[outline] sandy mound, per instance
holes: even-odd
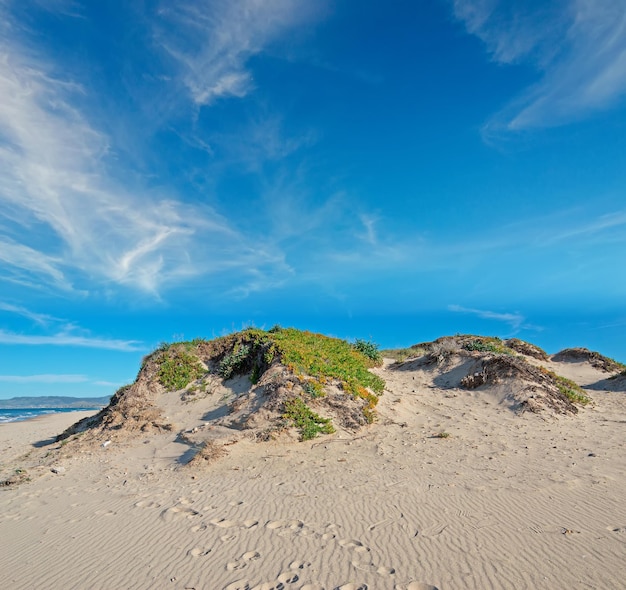
[[[391,365],[390,370],[425,370],[436,374],[432,382],[443,389],[458,388],[483,392],[518,412],[528,411],[535,412],[546,410],[556,414],[575,414],[579,411],[577,405],[589,403],[589,399],[582,388],[572,381],[556,374],[546,368],[530,362],[527,357],[534,359],[548,357],[540,348],[520,340],[504,341],[494,338],[463,336],[445,337],[415,346],[415,350],[427,351],[420,357]],[[526,351],[519,354],[514,351]]]
[[[384,356],[401,361],[411,358],[416,358],[427,353],[437,353],[449,351],[456,351],[460,349],[471,351],[518,354],[544,361],[549,359],[548,354],[536,345],[514,338],[505,340],[495,337],[487,337],[475,335],[457,335],[441,337],[433,341],[419,343],[405,349],[392,349],[383,351]]]
[[[549,359],[549,355],[544,350],[537,346],[517,338],[512,338],[504,341],[504,344],[510,349],[525,356],[535,358],[539,360],[547,361]]]
[[[282,435],[305,440],[340,429],[352,432],[373,421],[377,395],[384,388],[384,382],[367,370],[377,363],[350,343],[317,334],[278,328],[268,332],[252,329],[212,341],[201,340],[164,346],[145,358],[136,381],[118,391],[107,407],[94,416],[78,422],[60,435],[57,440],[81,446],[117,443],[142,436],[169,431],[177,432],[177,441],[189,445],[201,464],[223,455],[223,447],[244,438],[263,442]]]
[[[551,357],[552,362],[565,363],[577,363],[586,362],[595,368],[608,373],[616,373],[624,370],[626,367],[620,363],[595,351],[591,351],[585,348],[569,348],[561,351]]]
[[[622,372],[622,373],[599,380],[586,386],[587,389],[598,391],[626,392],[626,372]]]

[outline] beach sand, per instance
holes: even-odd
[[[392,590],[515,589],[614,589],[626,587],[626,392],[589,390],[596,403],[573,416],[513,412],[496,397],[482,392],[438,387],[429,373],[419,370],[392,371],[381,369],[388,385],[378,407],[378,422],[352,435],[343,431],[304,443],[243,441],[228,447],[229,455],[199,472],[181,464],[180,457],[186,448],[170,433],[147,437],[131,444],[113,444],[60,460],[61,474],[42,466],[30,482],[0,490],[0,575],[4,589],[226,589],[325,590],[387,589]],[[0,426],[3,461],[19,466],[19,457],[38,441],[47,441],[79,416],[65,414]],[[607,377],[583,363],[558,367],[589,386]]]

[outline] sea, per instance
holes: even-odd
[[[27,420],[39,416],[48,414],[63,413],[81,411],[89,411],[102,409],[99,407],[86,407],[82,408],[31,408],[9,409],[4,409],[0,408],[0,424]]]

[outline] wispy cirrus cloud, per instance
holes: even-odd
[[[484,42],[494,61],[507,64],[518,63],[530,63],[540,72],[541,78],[489,121],[484,130],[487,137],[501,133],[556,126],[568,123],[614,105],[626,95],[626,15],[623,0],[552,0],[517,3],[504,0],[453,0],[455,16],[464,23],[468,32],[477,36]]]
[[[447,310],[457,313],[472,315],[485,320],[491,320],[508,324],[512,330],[512,334],[516,334],[523,330],[528,330],[536,332],[541,332],[543,327],[527,323],[525,316],[518,312],[501,312],[464,307],[459,305],[449,305]]]
[[[316,141],[316,134],[311,130],[305,131],[297,135],[285,133],[282,119],[277,115],[264,114],[229,132],[209,134],[207,147],[210,146],[211,154],[219,158],[221,167],[228,166],[244,166],[248,171],[256,173],[262,172],[263,165],[267,162],[280,162],[301,149],[309,146]]]
[[[0,382],[19,383],[83,383],[89,380],[87,376],[75,374],[40,374],[38,375],[29,375],[25,376],[19,375],[0,375]]]
[[[0,301],[0,311],[3,311],[21,316],[31,320],[40,325],[44,326],[54,322],[64,321],[49,315],[34,312],[22,306],[15,305]]]
[[[324,3],[306,3],[290,0],[196,0],[163,4],[159,11],[160,23],[156,24],[155,33],[157,43],[177,62],[179,69],[177,76],[187,89],[192,100],[198,105],[208,105],[221,98],[232,97],[243,97],[254,88],[253,76],[247,68],[247,61],[253,56],[261,52],[282,33],[298,25],[312,20],[319,12]]]
[[[132,340],[110,339],[75,334],[65,331],[50,335],[44,335],[22,334],[0,330],[0,344],[35,346],[45,345],[50,346],[62,346],[121,351],[122,352],[135,352],[143,350],[140,342]]]
[[[449,305],[448,307],[449,311],[474,315],[482,319],[488,319],[503,322],[509,324],[514,329],[519,329],[525,321],[525,317],[519,313],[505,313],[464,307],[459,305]]]
[[[18,333],[0,329],[0,344],[70,346],[132,352],[143,350],[142,342],[132,340],[112,339],[95,336],[88,331],[69,321],[46,314],[37,313],[25,307],[4,302],[0,302],[0,310],[23,317],[35,322],[43,333],[33,334]]]
[[[0,15],[4,18],[3,37],[0,45],[0,219],[4,235],[0,237],[0,265],[7,280],[20,284],[45,284],[51,288],[69,290],[116,286],[129,287],[157,294],[162,287],[191,277],[240,269],[271,273],[283,267],[283,256],[270,246],[243,234],[211,206],[186,202],[178,195],[148,190],[139,186],[130,190],[120,179],[128,172],[118,160],[107,134],[95,126],[78,106],[89,102],[88,89],[58,73],[59,66],[48,61],[18,27],[11,27],[11,14],[6,5],[0,5]]]

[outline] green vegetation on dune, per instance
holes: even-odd
[[[182,389],[192,382],[200,377],[206,372],[195,355],[187,351],[184,346],[173,345],[162,351],[162,358],[160,362],[158,377],[161,384],[169,390],[178,390]]]
[[[377,344],[373,342],[360,339],[356,339],[353,345],[354,349],[362,353],[372,361],[377,364],[380,364],[382,360],[382,356],[378,348]]]
[[[359,389],[369,388],[376,393],[381,393],[384,388],[384,381],[367,370],[380,364],[378,360],[374,360],[346,341],[306,331],[302,331],[291,328],[277,330],[273,332],[262,332],[274,345],[283,363],[299,375],[307,375],[322,381],[329,379],[336,379],[340,381],[344,389],[354,394],[359,394]]]
[[[498,337],[492,337],[463,334],[458,334],[454,336],[442,337],[434,341],[416,344],[406,348],[382,350],[382,355],[400,362],[404,361],[410,358],[415,358],[429,354],[437,354],[442,352],[454,353],[463,350],[470,352],[481,352],[513,356],[520,355],[529,356],[544,360],[548,359],[547,353],[537,346],[516,338],[503,340]]]
[[[291,422],[300,432],[301,440],[309,440],[316,437],[319,433],[330,434],[335,431],[330,419],[324,418],[313,412],[301,398],[293,398],[285,402],[285,412],[283,417]]]
[[[407,348],[382,350],[382,355],[395,360],[401,362],[409,358],[414,358],[439,351],[444,350],[451,352],[463,350],[471,352],[484,352],[498,354],[514,355],[517,353],[498,337],[490,337],[458,334],[450,337],[443,337],[431,342],[426,342],[413,345]]]
[[[551,377],[553,381],[559,390],[559,392],[572,402],[582,405],[587,405],[592,401],[581,387],[573,381],[557,374],[549,370],[544,367],[540,367],[541,372]]]
[[[392,359],[399,362],[402,362],[410,358],[416,358],[427,354],[429,351],[420,344],[417,344],[410,347],[395,349],[384,349],[380,351],[382,357]]]
[[[511,349],[504,344],[500,338],[494,337],[476,337],[471,340],[463,344],[462,346],[466,351],[491,352],[497,354],[504,354],[511,355],[515,354],[512,349]]]
[[[276,361],[286,366],[300,381],[304,398],[312,401],[325,396],[324,385],[336,384],[347,393],[366,401],[362,411],[366,421],[370,423],[375,419],[374,409],[385,386],[384,380],[369,371],[371,367],[379,366],[382,360],[376,344],[359,339],[353,344],[343,340],[311,332],[276,326],[268,331],[252,328],[211,341],[197,340],[160,346],[153,358],[158,362],[158,378],[162,385],[173,392],[182,389],[206,373],[199,359],[203,358],[215,372],[225,379],[241,374],[249,374],[252,382],[257,383],[265,371]],[[302,405],[292,401],[285,408],[285,415],[300,429],[303,440],[320,432],[331,432],[332,425],[312,412],[301,398]]]

